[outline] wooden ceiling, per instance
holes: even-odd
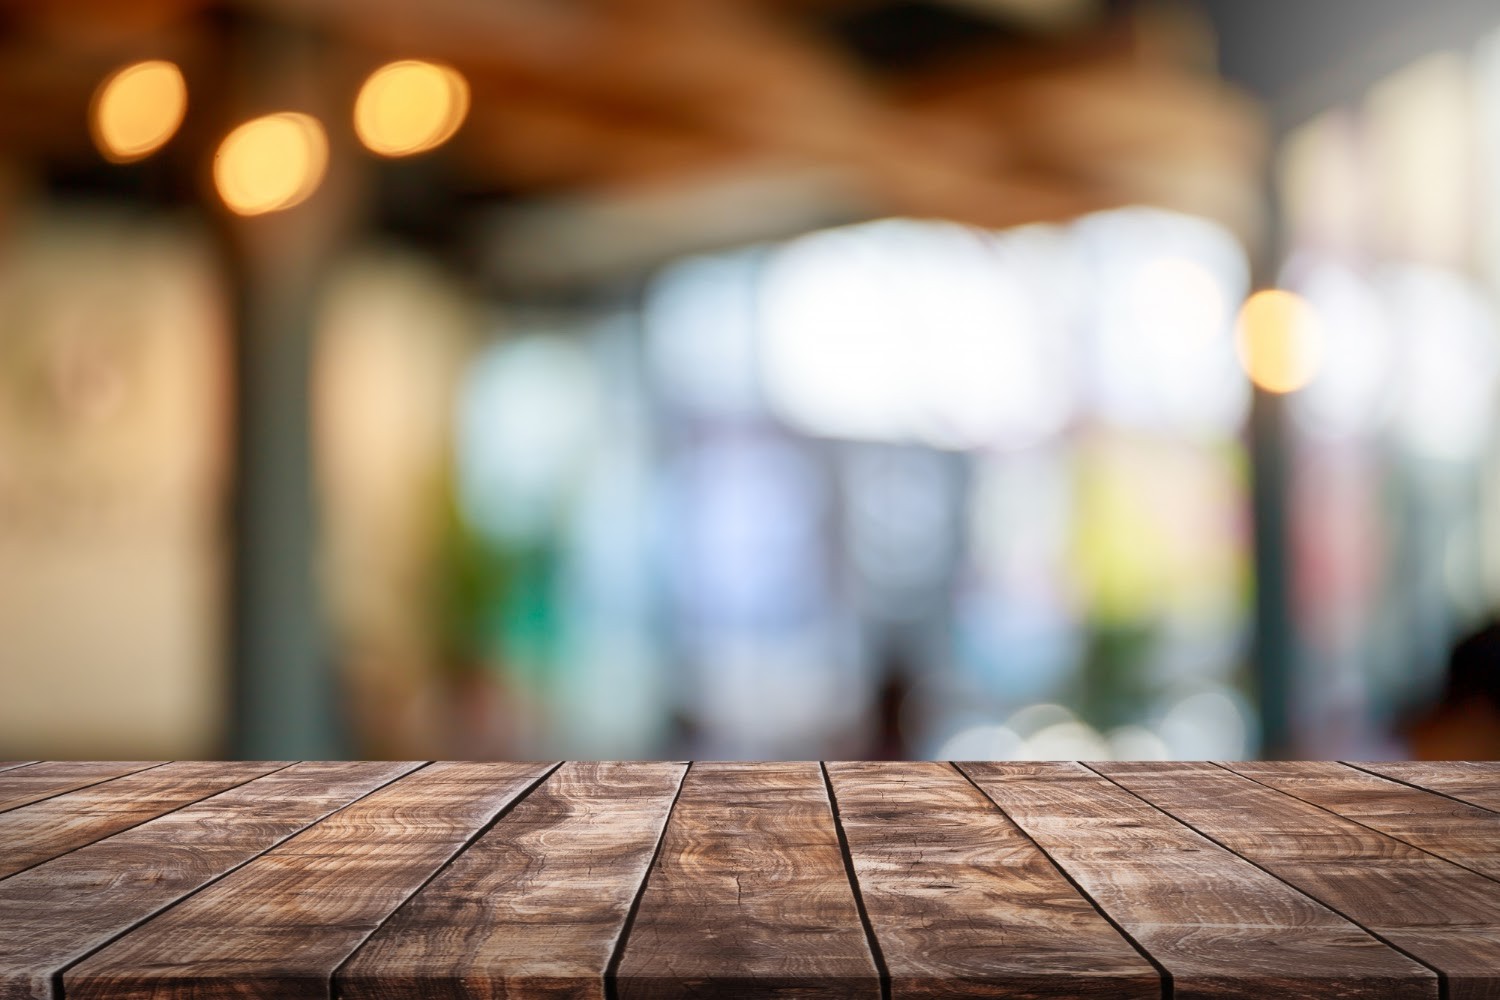
[[[467,75],[474,94],[469,120],[449,147],[433,155],[467,188],[522,197],[612,199],[683,190],[726,177],[799,173],[821,177],[867,213],[946,218],[991,227],[1062,218],[1119,204],[1147,203],[1216,217],[1253,242],[1259,219],[1265,137],[1259,108],[1213,73],[1213,40],[1188,8],[1016,0],[461,0],[58,0],[43,4],[13,0],[0,6],[0,153],[13,168],[91,158],[85,115],[93,88],[114,66],[139,57],[167,57],[183,64],[192,97],[189,122],[168,152],[183,168],[206,159],[241,104],[245,75],[276,64],[246,56],[268,39],[311,38],[318,54],[323,108],[349,107],[361,76],[386,59],[406,56],[445,59]]]

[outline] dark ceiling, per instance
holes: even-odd
[[[1500,29],[1500,4],[1493,0],[1197,0],[1213,24],[1220,43],[1220,69],[1228,78],[1265,100],[1276,128],[1289,128],[1333,104],[1357,99],[1370,85],[1418,57],[1447,48],[1465,49],[1485,34]]]

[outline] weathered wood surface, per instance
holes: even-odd
[[[890,975],[892,996],[919,998],[995,997],[1160,998],[1160,974],[1069,883],[1047,857],[950,764],[829,763],[827,767],[864,903]]]
[[[1369,998],[1375,1000],[1437,996],[1437,977],[1334,912],[1233,853],[1217,845],[1094,772],[1076,763],[961,764],[983,790],[1172,976],[1176,998],[1256,998],[1307,995]]]
[[[687,765],[674,763],[605,763],[567,763],[426,887],[378,932],[338,975],[338,995],[346,1000],[403,1000],[410,997],[605,997],[605,977],[629,912],[657,848]]]
[[[1394,838],[1495,879],[1500,879],[1500,813],[1375,775],[1337,762],[1242,762],[1223,765],[1237,773],[1324,808]]]
[[[402,763],[190,764],[33,762],[1,772],[0,867],[1,1000],[276,997],[363,1000],[744,997],[1247,998],[1500,998],[1500,811],[1500,766],[1455,764],[694,763],[442,764]]]
[[[1500,762],[1486,761],[1482,762],[1389,762],[1373,763],[1355,762],[1353,766],[1393,779],[1449,796],[1492,811],[1500,812]]]
[[[56,761],[52,762],[40,762],[0,773],[0,813],[64,793],[160,765],[165,762],[77,761]]]
[[[5,844],[0,860],[0,879],[32,866],[283,767],[288,763],[246,762],[233,763],[179,762],[152,768],[53,797],[0,814],[0,844]]]
[[[380,924],[506,806],[550,770],[553,765],[434,763],[374,792],[264,854],[73,968],[64,978],[66,996],[79,999],[136,1000],[143,998],[225,998],[253,995],[327,1000],[333,973]]]
[[[786,763],[697,763],[688,772],[658,860],[652,867],[617,975],[619,997],[645,999],[712,996],[881,997],[879,978],[850,883],[821,768],[816,762]]]
[[[300,763],[77,850],[0,882],[0,1000],[53,996],[54,977],[69,965],[155,914],[339,808],[411,770],[416,764],[370,763]]]
[[[1452,1000],[1500,996],[1500,971],[1493,956],[1500,943],[1500,884],[1371,829],[1212,764],[1094,764],[1099,771],[1198,830],[1446,976]]]

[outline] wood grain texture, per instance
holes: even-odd
[[[617,974],[618,996],[646,1000],[683,997],[880,997],[880,983],[849,881],[821,770],[817,763],[695,763],[686,778],[657,862],[652,868]]]
[[[1500,881],[1500,814],[1455,799],[1376,776],[1336,762],[1236,762],[1222,766],[1410,844]]]
[[[352,763],[300,763],[84,847],[0,882],[0,1000],[52,998],[54,978],[62,969],[181,898],[272,847],[298,831],[417,766],[413,763],[356,762]]]
[[[41,801],[0,814],[0,879],[183,806],[287,766],[288,762],[244,762],[226,763],[197,761],[170,763]]]
[[[1001,997],[1034,1000],[1063,997],[1155,1000],[1163,994],[1159,974],[1054,867],[1044,854],[962,775],[945,763],[828,763],[827,768],[867,913],[889,970],[893,998]]]
[[[1496,969],[1496,949],[1500,947],[1500,885],[1439,858],[1211,764],[1100,763],[1096,769],[1445,975],[1452,1000],[1500,996],[1500,969]]]
[[[1171,973],[1177,1000],[1314,996],[1382,1000],[1438,996],[1438,983],[1432,972],[1394,951],[1332,911],[1076,763],[965,763],[960,766],[1129,934]]]
[[[1500,762],[1484,761],[1477,762],[1351,762],[1359,768],[1443,794],[1492,811],[1500,812]]]
[[[405,998],[604,998],[606,972],[629,911],[644,880],[687,765],[680,763],[574,763],[565,764],[418,894],[359,950],[337,976],[337,995],[346,1000],[401,1000]]]
[[[0,761],[0,772],[12,770],[17,768],[24,767],[37,762],[35,761]]]
[[[0,880],[0,1000],[114,1000],[267,997],[290,1000],[477,1000],[481,998],[880,997],[884,970],[891,997],[1148,998],[1162,995],[1161,969],[1176,1000],[1500,997],[1500,814],[1467,800],[1488,798],[1500,765],[1378,764],[1403,776],[1384,778],[1337,763],[946,764],[926,763],[714,763],[435,764],[406,763],[262,764],[35,764],[0,772],[0,783],[37,768],[44,777],[10,792],[31,802],[0,813],[0,872],[43,849],[59,853]],[[1412,778],[1443,787],[1443,794],[1401,782]]]
[[[253,995],[327,1000],[333,972],[384,920],[502,810],[551,769],[550,763],[442,763],[428,766],[374,792],[264,854],[71,969],[65,976],[65,991],[70,998],[202,1000]]]
[[[163,761],[45,761],[6,771],[0,773],[0,813],[64,793],[160,765]]]

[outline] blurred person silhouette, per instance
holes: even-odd
[[[1406,734],[1413,757],[1427,760],[1500,760],[1500,622],[1493,621],[1459,642],[1451,653],[1445,685],[1439,701],[1407,726]]]

